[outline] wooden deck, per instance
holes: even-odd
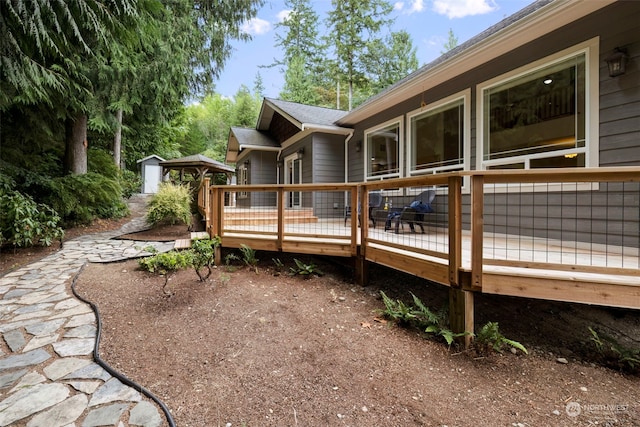
[[[358,281],[366,283],[368,262],[373,262],[406,272],[450,288],[451,326],[458,331],[473,330],[473,294],[485,293],[640,309],[640,168],[606,168],[595,170],[514,171],[494,171],[471,173],[451,173],[369,183],[348,184],[245,186],[211,186],[208,195],[201,195],[209,233],[220,236],[224,247],[239,247],[244,243],[254,249],[351,257],[355,258]],[[373,229],[364,210],[360,228],[357,216],[345,221],[339,210],[321,209],[323,196],[327,198],[326,206],[336,206],[336,200],[343,200],[350,206],[367,206],[370,191],[385,191],[400,202],[428,186],[438,188],[440,204],[436,209],[440,216],[425,227],[425,233],[411,233],[406,226],[397,233],[384,230],[383,224]],[[227,212],[242,212],[223,205],[225,191],[263,191],[277,194],[277,206],[284,206],[287,192],[309,192],[316,204],[312,221],[297,220],[283,208],[272,208],[278,212],[276,220],[264,221],[259,215],[253,220],[235,222]],[[510,223],[523,224],[528,233],[504,233],[491,230],[518,229]],[[546,204],[518,205],[523,200],[533,200],[546,199]],[[536,221],[556,228],[535,229]],[[241,214],[257,214],[260,209],[251,209]],[[569,228],[586,224],[586,231]],[[592,204],[580,205],[578,200],[590,200]],[[608,206],[609,200],[624,204]],[[541,209],[546,216],[539,218]],[[552,175],[553,183],[546,182]]]

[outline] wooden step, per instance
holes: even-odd
[[[224,220],[225,226],[241,226],[264,225],[276,225],[278,222],[278,211],[275,209],[262,210],[264,209],[240,209],[225,210],[225,216]],[[318,219],[313,213],[313,209],[287,209],[284,213],[284,219],[285,223],[290,224],[317,223]]]
[[[201,231],[199,232],[191,232],[189,239],[177,239],[174,245],[174,249],[189,249],[191,246],[193,240],[202,239],[207,239],[211,236],[205,231]]]

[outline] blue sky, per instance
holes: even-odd
[[[530,4],[534,0],[406,0],[391,2],[395,7],[391,16],[396,19],[391,30],[396,31],[403,29],[411,34],[420,66],[439,57],[448,38],[449,29],[452,29],[460,44],[508,16]],[[235,42],[233,52],[216,84],[216,92],[226,96],[233,96],[242,84],[253,90],[256,74],[261,73],[265,90],[265,96],[277,98],[283,84],[282,71],[278,68],[259,68],[269,65],[282,58],[282,51],[275,46],[276,24],[286,17],[287,13],[283,0],[266,0],[264,5],[253,20],[244,24],[243,30],[253,36],[250,42]],[[331,0],[312,0],[312,5],[318,14],[322,27],[319,32],[324,35],[324,23],[327,13],[331,8]]]

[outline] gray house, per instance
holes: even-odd
[[[395,178],[415,177],[443,172],[506,169],[532,170],[542,168],[597,168],[640,165],[640,1],[541,0],[532,4],[426,65],[349,112],[318,108],[265,98],[256,130],[231,129],[226,161],[236,162],[240,184],[274,183],[371,182]],[[588,190],[589,195],[574,190],[577,208],[597,209],[598,190]],[[603,223],[602,242],[622,244],[625,236]],[[496,192],[492,206],[507,205],[513,191]],[[627,186],[619,198],[638,200],[638,187]],[[549,192],[545,205],[551,205],[568,194],[564,191]],[[561,232],[566,226],[550,219],[549,230]],[[577,229],[577,240],[594,241],[593,233],[580,237]],[[307,203],[291,197],[290,206]],[[446,219],[446,205],[440,211]],[[506,214],[487,212],[489,216]]]
[[[258,119],[256,129],[231,127],[228,141],[226,161],[236,164],[237,184],[242,185],[320,183],[346,182],[348,174],[345,161],[347,143],[354,129],[335,125],[336,121],[346,115],[345,111],[331,109],[266,98],[263,103]],[[257,199],[250,193],[241,193],[237,195],[237,207],[275,206],[275,194],[273,199]],[[287,208],[313,207],[312,200],[303,200],[298,193],[290,193],[287,202]]]

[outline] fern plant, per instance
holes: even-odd
[[[603,334],[601,337],[593,328],[589,327],[589,329],[591,336],[590,340],[594,343],[596,349],[602,358],[608,363],[614,365],[619,368],[633,372],[640,368],[640,349],[628,348],[622,345],[613,338]]]
[[[256,257],[256,251],[245,244],[241,244],[240,251],[242,255],[243,262],[249,267],[255,270],[256,273],[258,273],[257,265],[259,260]]]
[[[302,276],[307,279],[314,275],[318,276],[322,276],[324,274],[314,263],[307,264],[299,260],[294,258],[295,267],[290,267],[291,275],[298,275]]]
[[[521,351],[526,354],[528,354],[527,349],[519,342],[506,338],[499,330],[499,326],[497,322],[488,322],[482,326],[475,336],[475,342],[478,349],[482,352],[487,353],[491,351],[502,352],[505,345]]]
[[[467,332],[461,333],[455,333],[448,328],[447,321],[447,311],[445,306],[440,311],[435,312],[428,307],[416,296],[412,292],[412,296],[415,307],[407,304],[400,300],[393,300],[381,291],[381,294],[385,307],[381,314],[401,324],[408,325],[422,330],[427,334],[442,338],[450,346],[454,342],[455,338],[467,335]]]

